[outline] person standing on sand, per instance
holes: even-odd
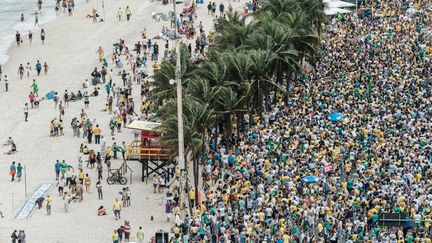
[[[127,6],[125,12],[127,20],[128,21],[129,21],[132,14],[130,9],[129,6]]]
[[[38,86],[35,79],[33,79],[33,83],[30,87],[34,88],[33,89],[33,92],[37,98],[38,96],[38,90],[39,92]]]
[[[25,122],[28,122],[28,118],[29,110],[28,103],[25,103],[23,110],[24,112],[25,118]]]
[[[121,22],[122,12],[122,10],[120,6],[117,12],[117,17],[119,22]]]
[[[119,236],[116,229],[115,231],[114,229],[113,235],[112,233],[112,237],[113,243],[119,243]]]
[[[64,207],[65,213],[68,213],[69,212],[69,208],[70,198],[69,194],[65,192],[63,198],[64,203]]]
[[[19,31],[17,31],[15,36],[16,38],[15,37],[17,45],[19,47],[20,47],[21,39],[21,35]]]
[[[20,182],[21,180],[22,172],[23,168],[21,164],[19,163],[18,162],[17,169],[17,182]]]
[[[118,198],[117,198],[115,202],[114,203],[113,208],[115,219],[116,220],[120,219],[121,217],[120,213],[121,211],[121,204]]]
[[[88,174],[87,173],[84,180],[86,193],[90,193],[90,190],[91,180]]]
[[[46,34],[45,33],[44,29],[42,29],[40,34],[42,43],[42,45],[44,45],[45,37]]]
[[[20,64],[18,69],[18,73],[20,77],[21,81],[24,75],[24,68],[22,64]]]
[[[103,200],[103,194],[101,181],[100,180],[96,183],[96,187],[98,194],[98,198],[99,200]]]
[[[62,196],[64,192],[65,183],[64,179],[60,179],[57,183],[58,190],[59,196]]]
[[[30,94],[28,96],[31,108],[32,109],[34,108],[35,96],[33,92],[30,92]]]
[[[19,234],[18,235],[18,243],[25,243],[25,241],[26,237],[25,232],[24,230],[20,230]]]
[[[37,62],[35,66],[35,68],[37,72],[37,76],[39,76],[41,72],[42,68],[42,66],[39,60],[37,60]]]
[[[12,242],[12,243],[16,243],[18,238],[17,234],[17,230],[14,230],[11,236]]]
[[[35,22],[34,26],[36,26],[40,27],[38,20],[38,14],[36,11],[35,16]]]
[[[61,167],[60,169],[60,163],[58,159],[55,164],[55,167],[56,181],[60,180],[59,179],[60,171]]]
[[[30,64],[28,61],[26,67],[25,65],[26,74],[27,78],[29,78],[31,70],[32,69]]]
[[[97,51],[99,59],[99,62],[102,62],[104,58],[105,54],[104,55],[104,51],[100,45]]]
[[[29,45],[33,44],[32,43],[32,37],[33,35],[31,31],[29,31],[28,36]]]
[[[93,130],[93,132],[95,136],[95,144],[100,144],[101,130],[101,129],[97,123],[96,126]]]
[[[123,226],[123,230],[125,242],[129,242],[131,227],[129,223],[129,221],[125,221],[124,225]]]
[[[8,78],[6,74],[4,77],[5,87],[5,91],[8,92],[9,79]]]
[[[14,181],[15,179],[16,169],[15,162],[14,160],[10,166],[10,173],[9,173],[11,176],[11,181]]]
[[[76,189],[75,193],[76,191],[76,196],[79,197],[79,202],[82,202],[83,200],[83,188],[81,180],[80,182],[76,184],[75,189]]]
[[[51,214],[52,198],[49,194],[46,199],[46,203],[47,201],[46,205],[47,215],[51,215]]]
[[[138,241],[138,243],[143,243],[144,241],[144,231],[143,231],[141,226],[140,225],[139,229],[136,234],[136,237]]]
[[[45,61],[43,66],[44,68],[44,75],[47,75],[48,73],[49,67]]]

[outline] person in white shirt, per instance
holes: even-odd
[[[26,66],[25,65],[26,74],[27,78],[29,78],[31,70],[32,70],[32,68],[29,62],[28,62]]]
[[[25,122],[29,121],[28,120],[28,112],[29,110],[28,105],[26,102],[23,109],[25,117]]]

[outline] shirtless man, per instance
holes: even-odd
[[[82,202],[83,200],[83,185],[81,183],[77,183],[76,186],[76,197],[79,197],[79,202]]]

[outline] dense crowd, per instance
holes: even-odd
[[[288,87],[290,97],[286,101],[277,95],[268,98],[265,115],[245,115],[242,126],[231,139],[218,135],[207,154],[208,160],[203,170],[203,199],[193,209],[192,215],[181,216],[178,208],[166,210],[176,215],[176,224],[172,230],[172,242],[198,241],[203,242],[336,242],[343,239],[348,242],[430,242],[430,228],[432,220],[431,161],[431,74],[430,59],[432,55],[431,43],[422,37],[422,29],[431,25],[431,1],[421,1],[413,5],[408,1],[365,1],[364,7],[372,7],[374,11],[371,18],[356,19],[352,16],[332,20],[323,36],[322,50],[316,62]],[[382,227],[378,219],[380,213],[402,213],[402,227]],[[345,117],[335,121],[328,118],[331,113],[341,113]]]

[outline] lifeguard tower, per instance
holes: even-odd
[[[147,180],[151,174],[156,174],[162,175],[163,172],[169,173],[173,177],[173,170],[169,168],[175,168],[175,155],[172,149],[160,145],[159,140],[160,134],[155,129],[162,124],[160,123],[151,122],[136,120],[127,126],[127,128],[140,131],[140,136],[135,136],[135,140],[127,147],[126,156],[126,160],[135,160],[140,162],[142,166],[142,181]]]

